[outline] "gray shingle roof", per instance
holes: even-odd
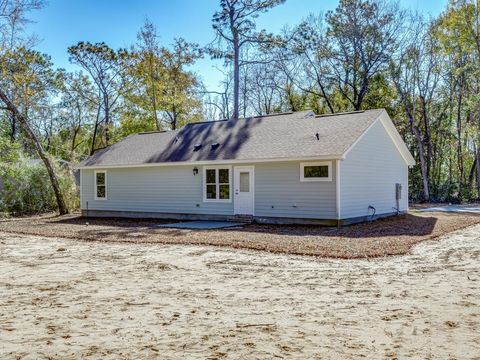
[[[79,164],[79,167],[97,166],[118,166],[200,161],[229,160],[257,160],[317,157],[340,157],[380,115],[384,109],[359,112],[321,116],[314,116],[313,112],[301,112],[271,115],[243,119],[206,122],[189,124],[178,130],[165,132],[147,133],[131,135],[115,144],[97,152]],[[317,141],[316,133],[320,134]],[[217,144],[212,149],[212,144]]]

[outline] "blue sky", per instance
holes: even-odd
[[[218,6],[219,0],[60,0],[50,0],[45,8],[32,14],[31,18],[34,22],[29,25],[29,31],[37,34],[41,41],[36,49],[51,56],[55,66],[73,70],[77,69],[68,62],[67,48],[81,40],[93,42],[103,41],[113,48],[127,47],[136,41],[136,34],[147,16],[157,27],[163,44],[170,45],[175,37],[182,37],[189,41],[204,45],[213,40],[214,36],[211,26],[211,18]],[[319,13],[335,9],[339,0],[287,0],[286,3],[273,9],[268,13],[260,15],[257,22],[258,29],[265,29],[271,32],[277,32],[286,24],[295,25],[310,13]],[[208,89],[214,89],[221,78],[220,73],[213,67],[223,62],[214,62],[207,57],[198,62],[192,69],[202,78]],[[400,4],[404,7],[435,16],[445,9],[447,0],[401,0]]]

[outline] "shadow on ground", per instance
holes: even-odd
[[[329,227],[317,225],[265,225],[259,224],[245,225],[239,228],[208,230],[199,231],[215,231],[253,233],[296,236],[319,236],[353,238],[367,238],[401,236],[424,236],[432,234],[438,219],[434,216],[422,216],[409,214],[395,217],[380,219],[374,221],[342,227]],[[146,237],[153,232],[171,236],[185,235],[185,231],[176,229],[158,228],[157,225],[171,223],[178,220],[152,219],[99,218],[88,218],[80,216],[72,217],[53,217],[38,226],[67,225],[73,232],[79,232],[86,237],[100,238],[111,235],[121,236],[122,238],[131,237],[139,238]]]

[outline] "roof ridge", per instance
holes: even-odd
[[[305,110],[301,111],[295,111],[283,112],[266,114],[253,116],[239,118],[234,121],[240,120],[257,119],[255,118],[272,117],[276,116],[289,115],[299,113],[305,113],[312,112],[312,110]],[[207,120],[198,122],[194,122],[186,124],[185,126],[201,124],[210,123],[229,121],[234,119],[228,118],[230,119],[211,120]]]
[[[269,114],[259,115],[246,118],[242,118],[242,119],[257,118],[266,117],[270,117],[284,115],[289,115],[295,113],[292,111],[287,112],[273,113]]]
[[[229,121],[231,119],[222,119],[220,120],[208,120],[196,122],[192,122],[185,125],[186,126],[196,125],[200,124],[211,123],[221,122],[225,121]]]
[[[327,114],[322,114],[314,116],[317,118],[324,117],[328,117],[337,116],[353,114],[363,113],[366,111],[364,110],[357,110],[359,111],[343,112]]]
[[[154,131],[146,131],[137,133],[137,135],[156,134],[154,133],[164,133],[168,131],[166,130],[156,130]]]
[[[377,111],[382,111],[385,109],[381,108],[377,108],[379,109],[358,110],[346,112],[342,112],[327,114],[323,114],[315,115],[316,118],[325,117],[339,116],[352,114],[356,114],[368,112]]]

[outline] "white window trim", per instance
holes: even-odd
[[[303,182],[328,182],[332,181],[332,162],[330,161],[322,161],[320,162],[304,162],[300,163],[300,181]],[[328,177],[324,177],[306,178],[304,176],[304,168],[307,166],[328,166]]]
[[[203,196],[203,202],[224,203],[232,203],[232,165],[219,165],[217,166],[204,166],[203,169],[202,190]],[[229,173],[229,199],[207,199],[206,178],[206,171],[214,169],[216,170],[221,169],[228,169]],[[216,192],[219,196],[220,193],[219,188],[220,184],[217,180],[220,172],[216,171],[216,184],[217,187]]]
[[[94,173],[94,196],[95,200],[107,200],[108,191],[107,180],[107,171],[105,170],[95,170]],[[105,197],[101,198],[97,197],[97,173],[104,173],[105,175]]]

